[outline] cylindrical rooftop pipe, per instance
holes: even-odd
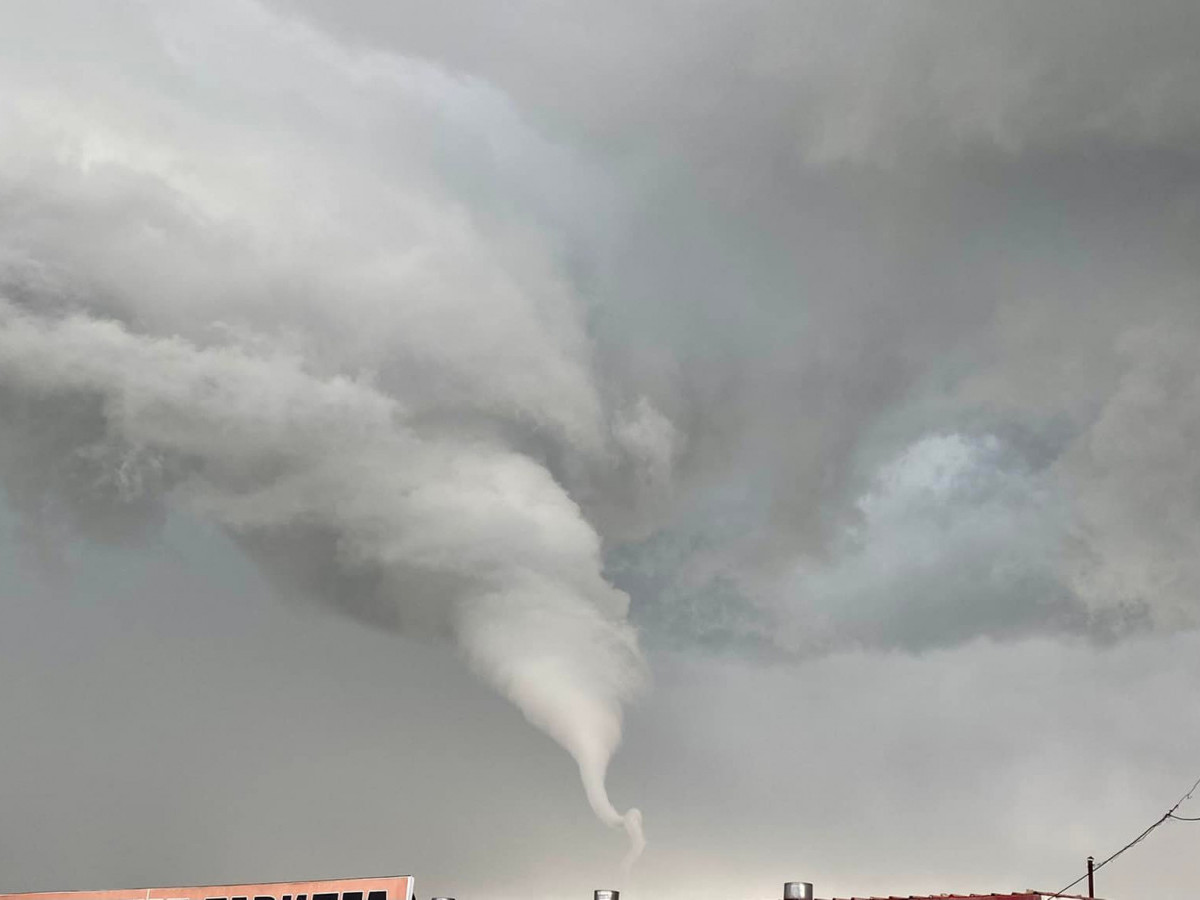
[[[813,884],[806,882],[788,882],[784,884],[783,900],[813,900]]]

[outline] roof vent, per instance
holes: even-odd
[[[788,882],[784,884],[783,900],[813,900],[813,884],[806,882]]]
[[[618,890],[594,890],[594,900],[619,900],[620,895]]]

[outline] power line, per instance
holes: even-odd
[[[1166,821],[1173,818],[1182,821],[1200,821],[1200,817],[1196,819],[1174,816],[1175,811],[1186,801],[1192,798],[1193,793],[1200,787],[1200,778],[1198,778],[1188,791],[1160,818],[1148,827],[1135,838],[1120,849],[1101,862],[1095,865],[1092,870],[1093,874],[1142,841],[1152,832]],[[1050,895],[1051,898],[1059,897],[1071,888],[1078,884],[1086,878],[1088,873],[1085,873],[1054,894]]]

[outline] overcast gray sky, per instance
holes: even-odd
[[[1153,822],[1200,774],[1200,289],[1200,7],[1192,2],[660,2],[570,3],[50,0],[0,10],[0,890],[29,890],[414,873],[419,896],[566,897],[613,885],[636,897],[773,897],[786,879],[815,881],[818,895],[1058,888]],[[1172,822],[1100,874],[1100,894],[1114,899],[1190,897],[1200,873],[1200,826]],[[639,820],[648,846],[630,872],[620,867]]]

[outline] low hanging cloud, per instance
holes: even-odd
[[[1148,609],[1156,623],[1165,629],[1194,628],[1200,623],[1195,587],[1200,577],[1197,561],[1200,548],[1200,467],[1195,450],[1200,431],[1200,370],[1195,353],[1200,330],[1184,321],[1133,330],[1122,338],[1117,351],[1123,370],[1114,391],[1104,400],[1090,426],[1069,449],[1062,464],[1075,509],[1075,544],[1069,558],[1069,583],[1092,608],[1100,610],[1122,606]]]

